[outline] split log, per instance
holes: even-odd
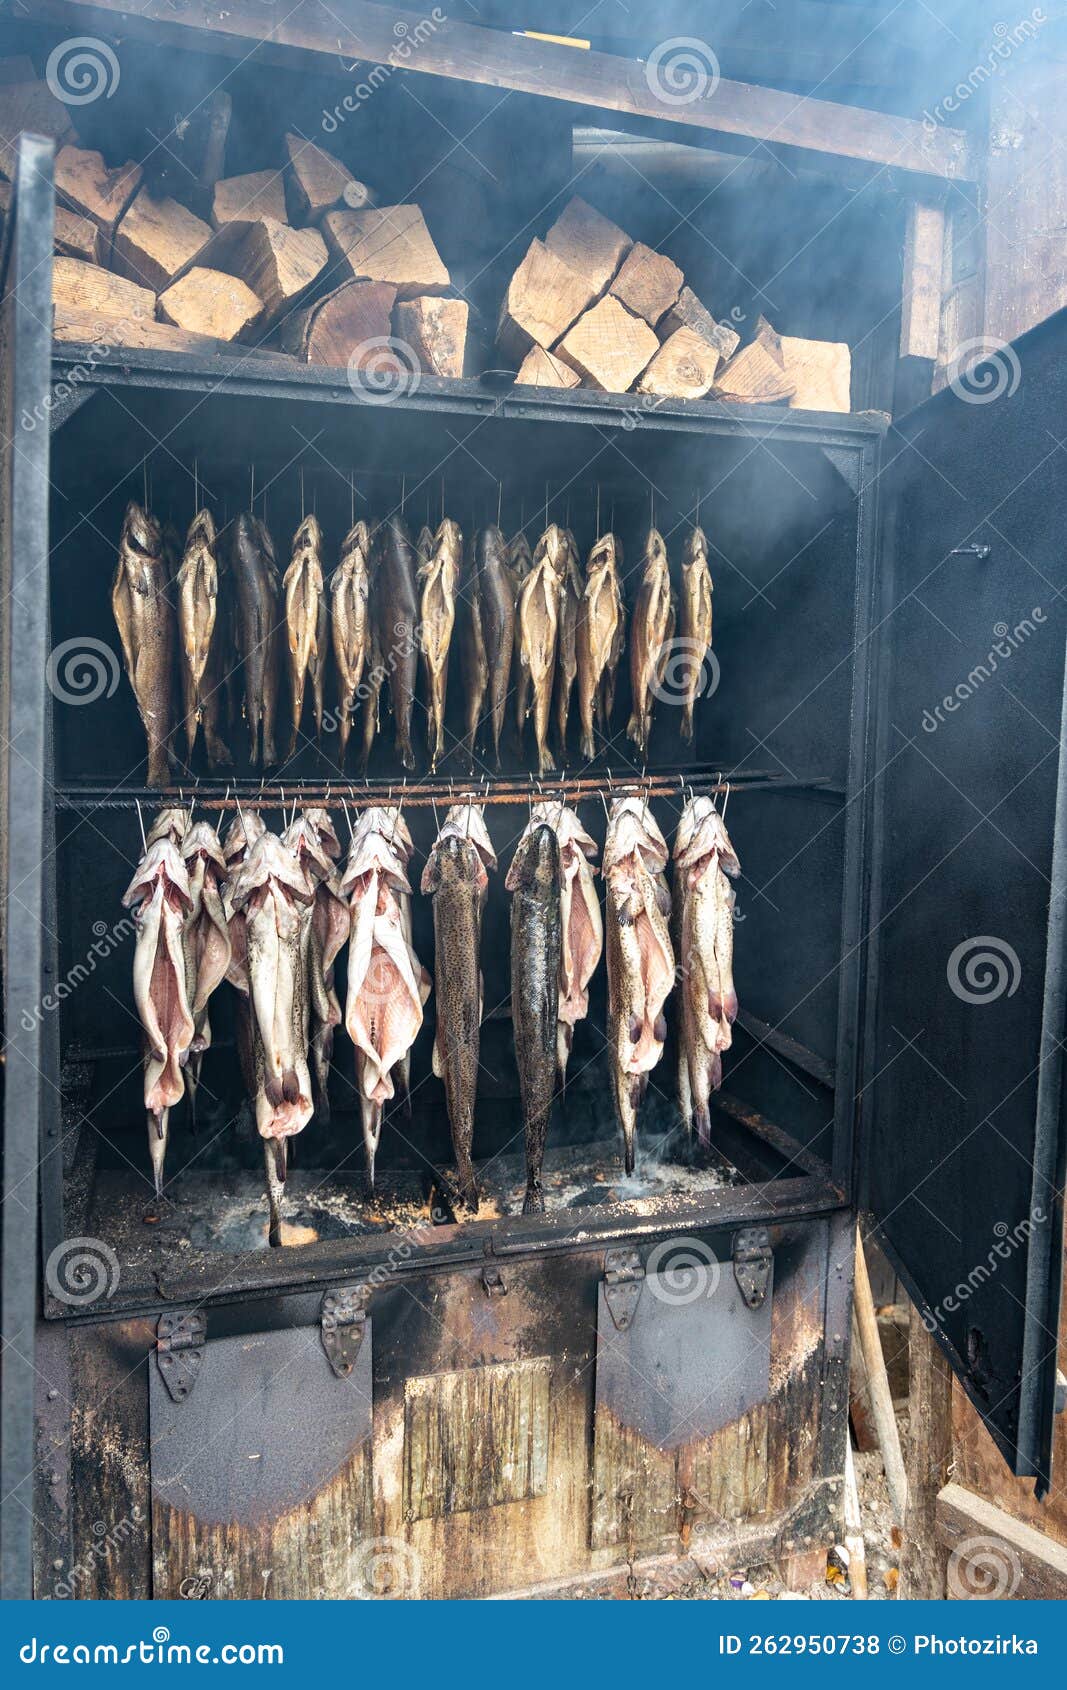
[[[179,328],[225,342],[230,342],[252,327],[262,314],[262,301],[242,279],[215,270],[194,266],[162,293],[158,302],[159,315],[163,321]]]
[[[58,255],[82,260],[97,265],[101,262],[101,238],[99,228],[90,220],[57,204],[55,212],[53,250]],[[10,182],[0,181],[0,228],[10,208],[12,190]]]
[[[56,97],[46,82],[35,78],[27,81],[0,83],[0,173],[9,178],[14,176],[17,139],[20,133],[27,132],[53,139],[59,147],[77,139],[69,106]]]
[[[248,173],[218,181],[214,186],[211,213],[211,221],[214,228],[236,220],[253,221],[262,216],[268,216],[281,223],[287,222],[287,213],[284,181],[279,172],[269,170]]]
[[[146,188],[142,188],[117,225],[113,237],[112,264],[116,272],[160,293],[190,264],[212,235],[211,227],[173,198],[154,199]]]
[[[848,344],[782,336],[781,343],[786,375],[795,384],[795,390],[789,402],[791,407],[845,413],[850,412],[850,350]]]
[[[586,281],[599,296],[606,290],[633,244],[624,230],[603,215],[579,196],[574,196],[545,236],[545,246]]]
[[[534,345],[524,360],[515,377],[515,383],[554,388],[573,388],[580,385],[580,375],[561,360],[538,345]]]
[[[169,324],[152,320],[125,318],[99,319],[92,313],[57,304],[55,311],[54,335],[57,340],[97,346],[107,349],[121,347],[231,357],[240,356],[242,363],[270,358],[274,364],[291,362],[286,355],[273,350],[268,353],[255,349],[242,349],[238,355],[231,344],[177,328]]]
[[[550,349],[596,300],[596,291],[587,281],[536,238],[512,277],[502,303],[497,328],[497,344],[504,356],[518,364],[534,344]]]
[[[611,293],[631,311],[653,327],[677,302],[684,280],[683,272],[666,256],[638,241],[631,249],[611,285]]]
[[[353,210],[361,210],[376,205],[374,193],[365,183],[359,182],[343,164],[318,145],[295,134],[287,133],[285,138],[288,164],[288,191],[293,221],[300,224],[316,222],[328,210],[343,205]]]
[[[222,225],[196,257],[196,264],[241,278],[264,304],[261,326],[266,327],[295,305],[324,269],[328,254],[322,236],[314,229],[293,229],[269,217],[250,222],[238,220]]]
[[[98,320],[130,319],[130,323],[155,319],[155,296],[153,292],[125,278],[78,259],[59,257],[53,263],[53,301],[57,307],[62,306]]]
[[[398,303],[396,310],[396,333],[414,352],[423,373],[444,377],[463,377],[469,309],[465,300],[427,296]]]
[[[140,165],[130,161],[114,169],[107,168],[101,153],[68,145],[60,149],[55,160],[55,187],[58,201],[75,212],[92,220],[102,232],[105,262],[109,257],[114,228],[141,186],[143,173]]]
[[[396,290],[391,284],[376,282],[348,282],[313,304],[290,313],[279,330],[279,345],[311,364],[344,367],[361,347],[368,347],[368,356],[373,355],[373,348],[390,337]],[[363,360],[356,359],[357,368]]]
[[[216,88],[201,108],[206,130],[197,184],[203,197],[213,196],[214,189],[223,176],[227,143],[232,116],[232,98],[224,89]]]
[[[715,320],[690,287],[683,286],[675,303],[658,325],[658,331],[663,339],[683,327],[693,330],[717,350],[724,361],[731,357],[740,343],[740,335],[734,330]]]
[[[443,293],[450,287],[450,277],[430,235],[419,207],[411,204],[359,211],[337,210],[326,212],[322,225],[331,252],[344,276],[354,280],[384,281],[395,285],[400,299]]]
[[[795,383],[786,373],[781,363],[761,340],[754,340],[735,355],[717,375],[714,388],[715,395],[727,399],[758,403],[783,402],[790,399],[795,390]]]
[[[610,292],[580,318],[555,349],[557,356],[577,371],[582,378],[594,386],[610,392],[626,392],[659,350],[659,342],[646,321],[628,311]]]
[[[704,397],[711,390],[720,359],[717,350],[693,330],[683,327],[678,329],[662,343],[638,382],[638,391],[661,396],[692,399]]]

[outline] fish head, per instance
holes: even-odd
[[[690,530],[683,545],[682,560],[683,574],[695,570],[703,570],[708,565],[707,542],[703,529],[697,525]]]
[[[337,860],[341,853],[341,846],[330,811],[320,806],[310,806],[304,810],[304,819],[307,826],[314,829],[324,852],[332,859]]]
[[[122,900],[123,906],[129,908],[139,905],[151,898],[159,883],[163,883],[165,899],[175,907],[187,910],[192,907],[192,897],[187,869],[175,842],[169,838],[160,838],[150,845],[138,865],[132,880]]]
[[[522,581],[532,566],[533,558],[529,543],[524,532],[520,531],[512,537],[507,547],[507,560],[517,583]]]
[[[636,794],[617,798],[611,807],[604,853],[604,872],[608,872],[627,857],[638,854],[647,868],[654,873],[661,872],[668,862],[669,852],[662,834],[644,799]]]
[[[706,858],[714,856],[724,873],[736,879],[740,874],[740,864],[721,815],[710,798],[702,797],[693,800],[684,813],[675,847],[675,857],[680,867],[692,870]],[[695,812],[687,827],[686,821],[690,811]]]
[[[570,548],[565,531],[555,524],[550,524],[538,542],[533,559],[534,566],[545,563],[555,576],[558,583],[562,583],[570,555]]]
[[[463,558],[463,536],[459,524],[446,516],[439,525],[432,542],[431,555],[434,562],[440,560],[450,573],[454,581],[458,580]]]
[[[496,871],[497,859],[488,831],[482,806],[471,802],[450,806],[438,838],[443,838],[453,834],[473,843],[486,869]]]
[[[505,882],[506,889],[510,891],[520,890],[547,895],[560,883],[560,856],[559,843],[554,829],[547,822],[539,821],[528,827],[517,845]]]
[[[272,884],[300,902],[309,903],[314,895],[314,888],[294,851],[279,837],[265,831],[252,845],[231,884],[230,903],[232,909],[239,910],[258,892],[269,890]]]
[[[126,508],[122,531],[122,543],[143,555],[154,558],[162,553],[162,529],[157,519],[132,500]]]
[[[190,825],[181,843],[181,853],[184,861],[188,864],[198,856],[211,863],[223,879],[227,873],[227,865],[223,849],[216,830],[210,823],[202,820]]]
[[[306,812],[291,823],[281,836],[282,842],[296,857],[309,881],[314,884],[330,875],[332,868],[331,859],[325,850],[318,831]]]
[[[459,833],[446,833],[442,830],[431,852],[424,869],[421,884],[422,893],[432,895],[444,890],[464,888],[484,891],[488,884],[488,875],[482,857],[472,840]]]
[[[232,866],[243,860],[247,852],[254,843],[266,833],[266,826],[258,812],[254,810],[238,811],[226,833],[223,845],[224,855],[228,864]]]
[[[416,554],[420,571],[428,565],[434,551],[434,533],[428,524],[424,524],[420,530],[415,543]]]
[[[340,554],[340,567],[368,567],[371,550],[371,537],[368,523],[361,518],[353,524],[342,542]]]
[[[202,547],[213,552],[217,541],[217,531],[212,513],[205,508],[197,512],[188,528],[185,545],[186,551],[195,546]]]
[[[647,577],[662,573],[669,573],[666,545],[658,529],[650,527],[646,540],[643,555],[643,573]]]
[[[591,549],[587,562],[587,595],[591,592],[596,577],[606,572],[617,570],[621,562],[621,549],[613,534],[609,533],[598,538]]]
[[[323,539],[321,527],[315,515],[310,513],[301,522],[293,538],[292,547],[294,553],[300,550],[309,549],[317,555],[321,554]]]
[[[494,568],[507,567],[509,563],[507,543],[500,528],[494,524],[489,524],[477,532],[476,543],[477,563],[479,570],[490,566]]]
[[[189,827],[190,815],[188,810],[180,806],[165,806],[157,814],[146,836],[146,845],[151,845],[160,839],[169,839],[180,845]]]
[[[341,890],[345,897],[350,897],[357,882],[372,873],[379,874],[394,891],[410,893],[411,887],[406,872],[405,862],[397,846],[383,832],[369,831],[359,835],[354,833],[341,883]]]

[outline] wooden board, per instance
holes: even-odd
[[[116,227],[112,246],[112,264],[117,273],[160,293],[192,262],[211,236],[211,227],[172,198],[155,199],[146,188],[141,188]]]
[[[367,347],[366,358],[372,357],[375,347],[390,336],[397,289],[390,284],[374,282],[348,282],[313,304],[290,313],[279,330],[281,346],[311,364],[345,367],[361,347]],[[356,359],[356,368],[361,367],[363,359]]]
[[[583,277],[598,295],[605,291],[633,244],[630,237],[622,229],[579,196],[575,196],[569,202],[545,236],[544,244],[577,274]]]
[[[468,1512],[544,1496],[548,1487],[549,1393],[552,1358],[541,1357],[407,1379],[405,1383],[404,1504],[407,1519],[421,1519]]]
[[[654,327],[677,301],[684,279],[681,269],[667,256],[638,241],[632,248],[611,285],[611,293],[632,312]]]
[[[105,318],[70,307],[57,305],[54,314],[54,338],[58,341],[117,348],[125,346],[170,352],[196,353],[202,356],[235,356],[235,349],[232,344],[178,328],[166,323],[139,317]],[[268,352],[257,348],[240,350],[241,361],[267,359],[284,364],[291,362],[288,354],[275,350]]]
[[[35,80],[0,84],[0,173],[10,179],[14,173],[17,137],[22,131],[54,139],[59,146],[76,137],[70,107],[55,96],[45,81]]]
[[[900,341],[900,356],[937,360],[939,342],[946,221],[944,206],[913,201],[907,206],[906,219]]]
[[[153,321],[155,317],[155,294],[128,279],[104,270],[95,265],[77,259],[60,257],[55,260],[53,267],[53,297],[56,308],[63,306],[97,320],[127,319],[132,323]]]
[[[844,413],[851,410],[850,384],[851,376],[850,350],[848,344],[781,336],[781,345],[787,378],[795,384],[795,390],[789,401],[791,407]]]
[[[949,1552],[947,1591],[949,1599],[1067,1601],[1067,1550],[1031,1525],[1024,1524],[989,1501],[954,1482],[943,1487],[936,1501],[936,1527],[940,1545]]]
[[[264,310],[261,326],[266,327],[300,300],[325,267],[328,255],[322,236],[314,229],[293,229],[270,218],[261,218],[250,222],[236,220],[220,227],[196,257],[197,265],[240,277],[263,302]]]
[[[408,343],[416,355],[421,369],[427,374],[456,378],[463,377],[469,308],[465,300],[429,296],[400,302],[396,307],[395,322],[397,336]]]
[[[515,377],[516,385],[533,385],[554,388],[573,388],[579,386],[581,379],[578,373],[539,345],[534,345],[526,356]]]
[[[235,220],[253,221],[262,216],[268,216],[282,223],[287,222],[287,214],[284,179],[279,171],[268,170],[248,173],[218,181],[214,186],[211,217],[213,228]]]
[[[158,303],[159,315],[163,321],[185,330],[224,341],[231,341],[252,327],[263,312],[262,301],[239,277],[194,265],[183,277],[160,295]]]
[[[590,385],[612,392],[627,392],[660,348],[657,337],[645,321],[629,312],[610,292],[579,319],[554,349],[558,357],[572,367]]]
[[[597,291],[540,241],[535,239],[511,279],[501,304],[497,328],[497,344],[504,356],[517,364],[534,344],[550,349],[594,301]]]
[[[98,227],[90,220],[60,205],[56,205],[55,213],[53,249],[57,255],[79,259],[91,264],[99,264],[101,260],[101,236]],[[12,189],[10,183],[0,180],[0,227],[9,209]]]
[[[718,351],[692,329],[680,327],[664,341],[638,381],[638,391],[662,396],[694,399],[706,396],[714,384],[715,373],[720,360]]]
[[[105,256],[109,256],[114,227],[140,187],[143,175],[141,166],[131,161],[112,169],[108,168],[100,152],[65,145],[57,154],[55,161],[55,180],[57,200],[74,211],[91,219],[105,235]]]
[[[360,211],[338,210],[326,212],[322,227],[339,274],[355,280],[385,281],[396,286],[400,299],[445,292],[450,284],[449,273],[438,254],[418,205],[397,205]]]
[[[251,43],[267,43],[266,53],[295,48],[320,56],[324,67],[341,76],[354,60],[396,65],[398,30],[415,45],[403,63],[412,73],[440,76],[686,126],[814,155],[827,167],[836,159],[856,161],[866,175],[884,171],[963,181],[975,174],[961,130],[738,81],[713,77],[709,61],[705,87],[697,83],[684,103],[658,94],[655,67],[596,51],[583,51],[446,17],[431,30],[423,13],[348,0],[340,17],[311,0],[290,0],[283,17],[272,0],[236,0],[224,10],[206,0],[191,0],[176,14],[172,0],[144,0],[131,12],[128,0],[34,0],[42,16],[55,15],[68,26],[79,14],[102,28],[120,18],[126,35],[185,42],[198,38],[212,49],[244,56]]]

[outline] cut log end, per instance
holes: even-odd
[[[250,329],[263,312],[262,301],[241,278],[195,265],[159,297],[158,306],[161,320],[182,329],[223,341],[231,341]]]
[[[211,218],[214,227],[237,220],[252,221],[264,215],[284,224],[287,220],[287,212],[284,181],[280,173],[273,171],[258,171],[220,180],[213,187]]]
[[[469,308],[464,300],[428,296],[400,302],[396,309],[396,334],[410,346],[423,372],[442,377],[463,377]]]
[[[611,293],[636,316],[643,318],[649,326],[654,327],[677,302],[684,280],[683,272],[668,257],[639,242],[632,247],[611,285]]]
[[[526,356],[515,377],[515,385],[532,385],[544,387],[569,389],[579,386],[581,378],[577,372],[551,353],[536,344]]]
[[[611,392],[627,392],[659,350],[659,342],[646,321],[628,311],[610,292],[580,319],[555,348],[556,355],[592,386]]]
[[[641,376],[638,385],[638,391],[659,396],[688,399],[702,398],[711,392],[720,355],[704,338],[691,329],[683,327],[678,329],[664,341]]]
[[[173,198],[156,199],[143,187],[131,203],[114,232],[112,264],[116,272],[158,293],[166,289],[193,260],[211,237],[211,227]]]
[[[539,240],[534,240],[511,279],[501,307],[497,330],[497,343],[504,357],[517,364],[523,360],[533,344],[549,350],[596,300],[596,289]]]
[[[400,299],[445,293],[450,285],[450,276],[431,237],[418,205],[398,205],[361,211],[331,210],[323,218],[323,231],[340,273],[352,279],[388,282],[395,286]]]
[[[279,331],[279,345],[310,363],[334,367],[345,366],[355,357],[358,368],[360,349],[377,347],[390,336],[397,289],[391,284],[375,282],[348,282],[315,303],[288,314]]]
[[[598,296],[605,291],[632,247],[632,240],[623,230],[580,197],[575,195],[545,236],[545,246],[587,282]]]

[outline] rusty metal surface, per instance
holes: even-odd
[[[408,1520],[466,1512],[543,1496],[547,1492],[549,1460],[549,1391],[552,1363],[550,1356],[407,1379],[405,1393],[404,1512]]]

